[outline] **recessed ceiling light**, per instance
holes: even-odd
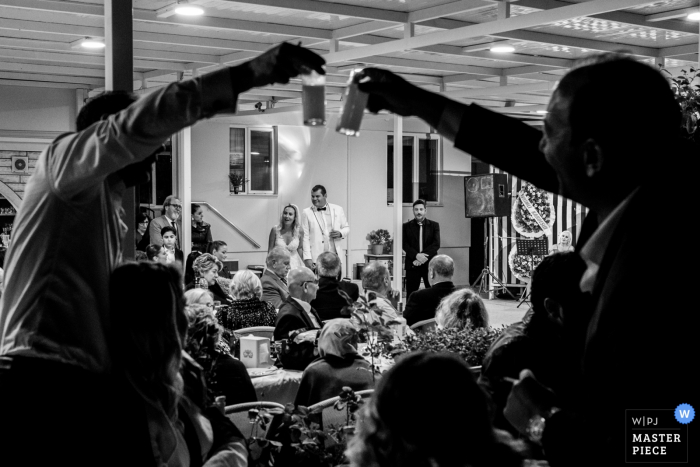
[[[536,110],[536,113],[541,114],[545,114],[549,112],[546,110]]]
[[[81,47],[89,49],[100,49],[105,48],[105,43],[101,41],[92,39],[86,39],[81,42]]]
[[[690,13],[687,17],[687,19],[696,21],[700,21],[700,11],[692,13]]]
[[[490,48],[490,51],[496,53],[510,53],[515,51],[515,47],[508,45],[500,45],[498,46],[494,46]]]
[[[175,13],[180,15],[187,16],[200,16],[204,14],[204,9],[197,5],[193,5],[186,3],[180,3],[174,8]]]

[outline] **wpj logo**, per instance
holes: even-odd
[[[694,408],[687,404],[682,404],[674,409],[626,409],[626,463],[685,463],[689,462],[688,449],[689,445],[687,424],[694,419]]]

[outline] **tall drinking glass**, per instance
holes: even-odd
[[[302,98],[303,120],[304,125],[311,126],[323,126],[326,124],[325,109],[325,76],[311,70],[309,73],[301,75],[302,83]]]
[[[359,90],[358,86],[361,79],[365,77],[362,69],[354,69],[351,73],[343,98],[344,103],[341,115],[336,128],[337,132],[350,136],[359,136],[359,132],[364,111],[366,107],[368,99],[368,94]]]

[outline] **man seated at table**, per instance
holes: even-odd
[[[268,254],[266,261],[266,268],[261,278],[262,289],[263,291],[262,301],[271,303],[278,310],[289,296],[289,291],[287,281],[287,275],[290,270],[290,253],[286,248],[280,247],[274,247]]]
[[[343,291],[355,302],[359,297],[359,287],[351,282],[338,280],[341,267],[341,263],[339,257],[334,253],[329,251],[320,254],[317,259],[316,263],[319,277],[319,287],[315,299],[310,303],[323,321],[344,317],[340,315],[342,308],[348,305],[345,299],[340,295],[339,291]]]
[[[279,309],[275,325],[274,336],[274,341],[287,340],[287,351],[282,356],[281,360],[285,369],[303,370],[309,363],[315,359],[315,341],[323,322],[310,303],[316,296],[318,288],[318,280],[310,269],[304,267],[290,271],[288,276],[289,282],[289,296]]]
[[[448,255],[437,255],[430,260],[428,268],[428,274],[431,286],[430,288],[421,289],[414,292],[409,296],[404,313],[404,316],[409,326],[421,321],[427,320],[435,317],[436,310],[442,299],[452,293],[455,289],[452,279],[454,272],[454,262]]]
[[[584,261],[575,252],[554,254],[543,259],[533,273],[532,282],[531,309],[521,321],[510,325],[500,337],[492,344],[483,361],[482,371],[478,382],[491,397],[496,415],[494,422],[498,427],[515,431],[502,415],[512,386],[504,377],[518,378],[521,370],[527,368],[538,374],[538,379],[563,399],[568,398],[577,366],[566,363],[578,361],[582,356],[572,349],[582,347],[585,337],[587,317],[585,311],[586,297],[577,286],[586,268]]]

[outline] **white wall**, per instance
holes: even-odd
[[[74,90],[68,89],[42,88],[34,88],[18,86],[0,86],[0,130],[47,131],[68,131],[73,128],[75,117],[76,95]]]
[[[229,246],[229,259],[238,259],[241,269],[250,264],[264,264],[270,228],[278,222],[282,207],[289,203],[295,203],[302,209],[310,205],[310,190],[316,183],[327,187],[329,202],[341,205],[345,210],[351,229],[347,244],[350,251],[348,271],[351,275],[353,264],[364,261],[363,255],[367,247],[366,234],[371,230],[381,228],[393,231],[392,208],[386,204],[386,137],[393,129],[393,116],[372,116],[364,120],[360,138],[346,137],[335,132],[335,117],[331,118],[325,128],[302,127],[299,114],[288,113],[219,119],[197,124],[193,129],[192,199],[209,202],[260,244],[262,248],[256,249],[240,235],[211,213],[205,213],[206,221],[212,224],[214,238],[226,241]],[[277,125],[279,145],[279,196],[245,195],[229,195],[228,190],[228,129],[230,124],[263,125]],[[441,252],[455,258],[457,271],[455,283],[468,284],[469,221],[464,216],[463,178],[459,176],[442,176],[442,206],[429,208],[429,217],[441,223],[442,243]],[[455,150],[448,141],[444,151],[443,168],[448,171],[469,172],[470,156]],[[403,131],[425,133],[429,128],[418,120],[406,118]],[[412,219],[411,207],[404,207],[404,220]]]

